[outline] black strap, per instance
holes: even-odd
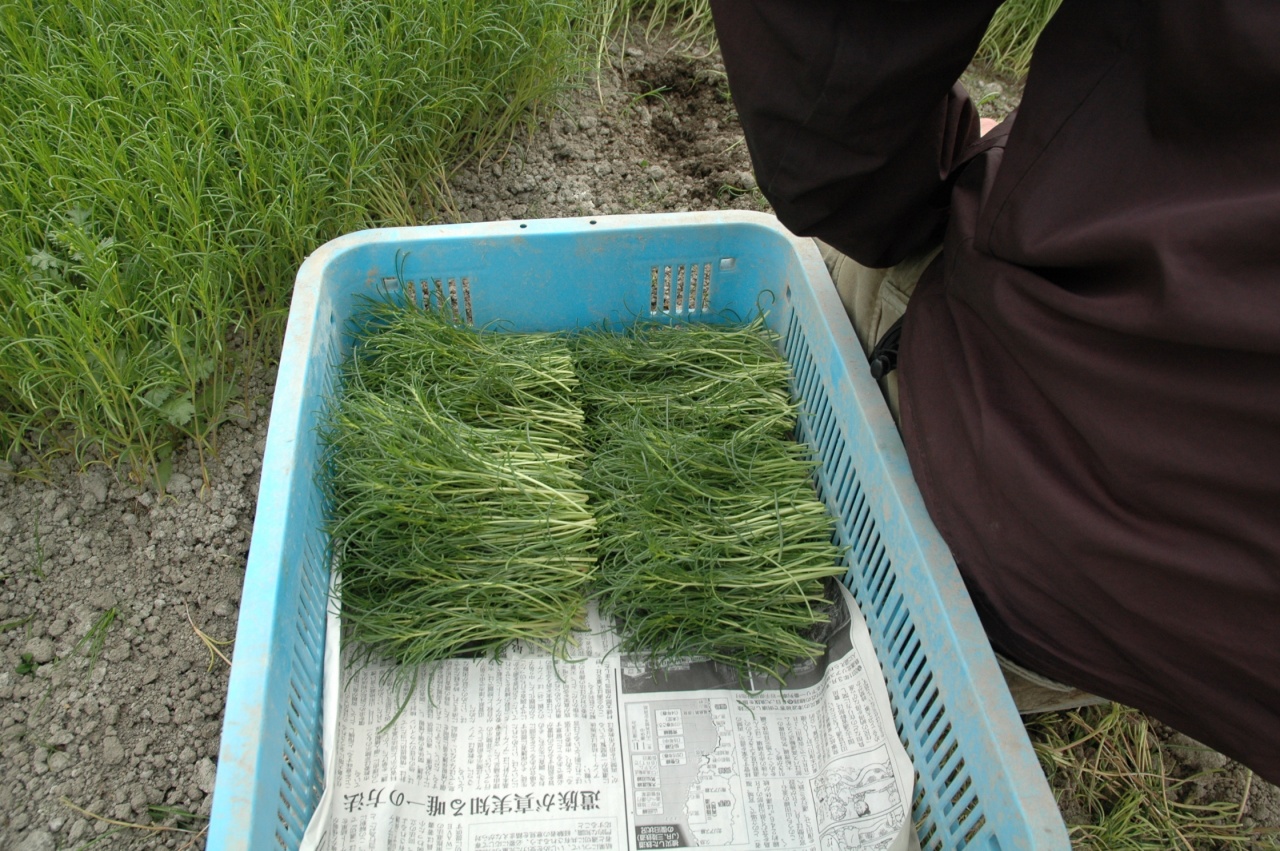
[[[868,360],[872,377],[878,380],[897,368],[898,354],[902,326],[904,317],[899,317],[888,329],[877,342],[868,356]]]

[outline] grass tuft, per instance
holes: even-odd
[[[484,3],[402,0],[244,0],[214,4],[191,0],[79,0],[62,4],[15,0],[0,17],[0,288],[0,454],[65,452],[127,462],[138,475],[156,479],[161,465],[186,438],[205,451],[236,390],[237,374],[274,351],[295,272],[305,255],[329,238],[367,226],[417,223],[419,210],[439,209],[445,178],[460,162],[496,147],[570,79],[579,56],[576,4],[549,0],[494,0]]]
[[[1207,770],[1181,777],[1167,742],[1162,742],[1146,716],[1132,708],[1113,704],[1041,716],[1028,723],[1028,732],[1066,820],[1074,848],[1095,851],[1202,851],[1206,849],[1256,848],[1278,849],[1280,842],[1272,831],[1249,829],[1241,825],[1248,786],[1237,801],[1204,800],[1212,781],[1226,776],[1226,769]]]
[[[86,633],[77,643],[73,649],[73,652],[82,648],[88,661],[88,669],[91,674],[104,649],[108,632],[119,613],[118,608],[113,607],[102,613]]]
[[[998,8],[979,47],[975,60],[996,73],[1020,80],[1026,76],[1036,42],[1050,19],[1061,4],[1061,0],[1009,0]]]
[[[601,0],[597,5],[601,21],[599,29],[603,48],[610,38],[618,34],[626,34],[633,23],[639,25],[646,39],[652,39],[660,30],[669,33],[684,45],[715,43],[715,35],[709,0]]]

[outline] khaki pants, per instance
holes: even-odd
[[[910,258],[891,268],[879,269],[865,267],[821,241],[816,241],[842,302],[866,353],[870,353],[891,326],[904,315],[907,304],[921,275],[941,250],[941,246]],[[895,422],[899,421],[898,379],[896,371],[892,371],[879,380]]]
[[[941,250],[941,246],[910,258],[891,268],[875,269],[863,266],[825,243],[816,241],[843,304],[865,352],[869,354],[892,325],[905,314],[906,307],[920,277]],[[1025,714],[1063,710],[1108,702],[1102,698],[1042,676],[1019,665],[997,653],[997,659],[1019,712]],[[892,371],[880,379],[881,387],[895,422],[900,422],[897,371]]]

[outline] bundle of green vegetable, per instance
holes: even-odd
[[[794,425],[797,414],[788,394],[788,366],[779,356],[762,319],[738,326],[636,324],[622,333],[610,333],[608,327],[578,335],[574,343],[575,362],[583,383],[582,397],[595,445],[606,441],[617,428],[631,428],[637,417],[657,427],[701,433],[710,436],[733,432],[748,427],[776,437],[785,437]]]
[[[797,414],[787,392],[788,372],[761,320],[740,327],[697,325],[675,328],[641,324],[623,334],[591,333],[574,341],[593,453],[587,476],[601,527],[601,565],[596,592],[603,612],[616,618],[622,637],[621,651],[649,656],[660,662],[691,656],[704,656],[734,666],[745,680],[754,671],[781,677],[798,661],[819,654],[823,647],[808,636],[826,617],[825,578],[841,574],[829,514],[814,493],[805,449],[788,438]]]
[[[331,505],[330,531],[340,572],[338,588],[346,634],[366,657],[377,654],[412,666],[461,654],[497,653],[519,639],[562,654],[575,628],[581,627],[585,592],[595,570],[596,531],[582,480],[583,413],[574,399],[577,385],[566,341],[553,335],[495,333],[460,327],[439,313],[402,305],[370,305],[356,334],[360,341],[342,373],[342,386],[321,430],[327,454],[322,484]]]

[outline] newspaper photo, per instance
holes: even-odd
[[[356,670],[340,664],[339,652],[326,653],[325,791],[302,844],[303,851],[510,851],[635,851],[673,848],[896,851],[918,847],[910,821],[914,769],[894,731],[888,697],[865,623],[849,593],[842,588],[821,657],[792,671],[784,684],[766,676],[744,684],[734,669],[700,658],[654,668],[647,659],[611,653],[617,639],[593,611],[573,661],[518,647],[498,661],[454,659],[432,666],[404,706],[384,664]],[[337,646],[337,616],[330,613],[329,650]]]

